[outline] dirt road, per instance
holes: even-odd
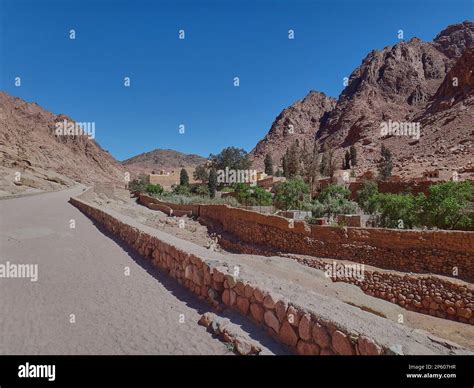
[[[121,244],[98,230],[92,222],[67,202],[70,196],[80,194],[81,188],[28,197],[0,201],[0,265],[13,267],[19,264],[37,264],[38,276],[37,282],[27,278],[0,278],[0,354],[227,354],[227,348],[197,324],[201,314],[209,310],[208,306],[176,283],[163,276]]]

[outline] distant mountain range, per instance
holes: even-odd
[[[158,173],[161,169],[168,172],[182,168],[193,169],[199,165],[205,164],[208,160],[201,156],[193,154],[186,154],[170,149],[156,149],[152,151],[143,153],[123,161],[120,163],[128,170],[129,170],[135,174],[142,173],[149,173],[153,171]]]
[[[254,166],[261,168],[266,154],[271,153],[276,166],[288,147],[297,139],[301,144],[304,140],[309,146],[315,144],[320,151],[325,144],[335,150],[337,166],[341,165],[343,155],[352,144],[356,147],[359,157],[358,172],[373,169],[380,156],[381,143],[390,148],[394,157],[394,174],[410,177],[419,176],[424,169],[448,167],[463,172],[474,171],[473,149],[474,121],[474,77],[472,71],[474,67],[473,45],[474,41],[474,23],[467,21],[448,27],[440,32],[432,42],[423,42],[417,38],[370,52],[348,78],[348,83],[337,101],[321,93],[310,91],[306,97],[283,110],[275,120],[267,134],[250,153]],[[413,124],[420,126],[420,137],[392,135],[381,136],[381,124],[390,122],[402,125]]]

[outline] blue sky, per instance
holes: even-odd
[[[414,36],[430,41],[447,25],[473,19],[473,0],[319,1],[230,1],[75,1],[48,1],[0,0],[0,89],[31,102],[35,102],[54,113],[64,113],[76,120],[96,122],[96,140],[120,160],[157,148],[168,148],[207,156],[231,145],[250,150],[266,133],[281,110],[304,96],[312,89],[337,97],[343,88],[343,81],[370,51],[397,43],[397,31],[403,29],[406,41]],[[132,86],[124,88],[123,79],[130,76]],[[21,87],[15,87],[14,80],[19,75],[23,81]],[[178,40],[179,29],[185,29],[186,39]],[[288,40],[288,29],[295,30],[295,39]],[[69,39],[70,29],[76,30],[76,40]],[[233,87],[234,77],[240,77],[240,87]],[[180,134],[177,127],[185,124],[185,134]]]

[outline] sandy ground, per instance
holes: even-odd
[[[406,310],[399,306],[378,298],[367,296],[359,287],[341,282],[335,283],[325,277],[322,271],[300,264],[290,257],[306,257],[298,255],[288,255],[288,257],[266,257],[254,255],[241,255],[228,253],[215,246],[216,237],[209,234],[206,227],[195,220],[185,217],[180,218],[170,217],[161,212],[151,210],[138,204],[133,200],[108,200],[96,198],[95,203],[131,217],[145,225],[153,227],[180,238],[204,247],[214,249],[257,270],[277,278],[283,279],[325,296],[332,297],[376,315],[399,323],[400,315],[403,319],[403,324],[414,329],[423,329],[439,337],[447,339],[474,350],[474,327],[459,322],[451,321]],[[378,270],[380,269],[368,266],[366,270]]]
[[[226,347],[197,324],[201,314],[209,310],[209,305],[201,301],[174,281],[161,274],[115,239],[100,231],[88,218],[67,202],[70,197],[81,192],[81,188],[0,201],[0,264],[11,263],[38,264],[38,281],[32,282],[28,279],[0,278],[0,354],[230,354]],[[228,311],[227,316],[260,342],[265,354],[286,352],[257,328]],[[75,221],[75,229],[70,228],[71,219]]]

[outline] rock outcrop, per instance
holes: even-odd
[[[373,170],[380,157],[380,147],[383,142],[392,152],[394,163],[394,174],[405,176],[420,176],[423,171],[432,166],[450,168],[460,171],[472,170],[472,140],[472,47],[474,40],[474,23],[466,21],[446,28],[431,42],[424,42],[417,38],[370,52],[358,67],[350,75],[347,87],[341,93],[334,108],[327,110],[321,116],[321,110],[308,105],[305,113],[307,117],[325,117],[315,125],[309,120],[295,122],[295,133],[311,133],[316,135],[317,145],[321,148],[325,145],[335,150],[336,162],[342,161],[342,156],[350,146],[354,145],[358,151],[359,171]],[[270,153],[280,157],[296,137],[280,135],[278,142],[271,140],[276,128],[284,127],[279,123],[287,117],[283,113],[298,111],[299,102],[283,111],[276,120],[266,137],[252,150],[251,155],[257,167],[260,167],[263,153]],[[385,134],[381,131],[381,125],[390,121],[420,126],[420,137]],[[453,84],[453,76],[457,76],[458,84]],[[452,112],[445,112],[448,107]]]

